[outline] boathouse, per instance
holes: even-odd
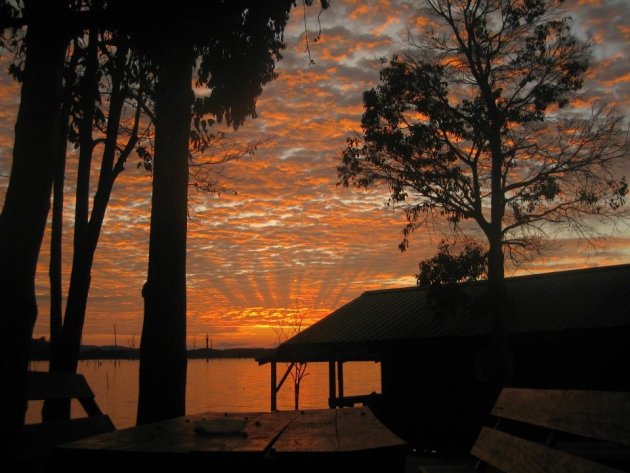
[[[447,453],[466,452],[472,444],[496,397],[496,388],[492,382],[493,351],[491,318],[485,302],[486,281],[458,285],[452,292],[437,297],[431,289],[418,287],[368,291],[279,346],[274,354],[258,360],[260,364],[271,363],[271,404],[274,411],[276,394],[287,362],[323,362],[329,365],[329,406],[333,408],[361,403],[369,405],[390,429],[419,448]],[[630,391],[627,362],[630,357],[630,264],[506,278],[506,308],[514,386],[522,387],[621,390]],[[343,364],[351,361],[373,361],[381,364],[381,394],[345,397],[343,387]]]

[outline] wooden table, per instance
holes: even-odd
[[[60,467],[113,472],[122,468],[140,463],[145,467],[212,467],[212,471],[231,470],[242,467],[268,471],[321,471],[325,469],[336,471],[350,467],[375,469],[381,465],[382,471],[403,470],[405,443],[385,427],[367,407],[357,408],[234,414],[208,413],[188,416],[107,433],[64,445],[58,448],[56,458]],[[245,426],[238,432],[230,434],[198,433],[195,428],[226,420],[242,420]]]

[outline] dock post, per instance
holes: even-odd
[[[338,392],[338,396],[340,401],[343,401],[344,393],[343,367],[343,361],[338,361],[337,364],[337,376]]]
[[[329,397],[328,404],[331,409],[336,407],[336,393],[335,360],[330,360],[329,363]]]
[[[276,362],[272,360],[270,364],[271,366],[271,412],[277,411],[277,400],[276,377]]]

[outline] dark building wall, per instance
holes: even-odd
[[[623,327],[611,329],[596,329],[559,334],[523,337],[513,341],[514,352],[515,386],[554,389],[581,389],[630,391],[630,378],[627,374],[630,355],[630,328]]]
[[[383,398],[383,420],[387,426],[404,439],[422,450],[450,454],[468,451],[477,435],[482,421],[487,415],[496,395],[492,390],[490,383],[477,381],[475,377],[475,362],[473,350],[466,346],[455,346],[439,349],[421,350],[402,356],[388,358],[382,362]]]
[[[386,358],[382,361],[382,386],[383,392],[381,418],[390,429],[419,449],[446,454],[468,453],[483,423],[488,423],[490,411],[498,394],[497,388],[491,382],[486,370],[489,351],[488,341],[466,339],[426,348],[419,343],[417,349]],[[544,335],[534,334],[513,339],[511,345],[513,349],[514,386],[553,389],[589,389],[630,391],[630,378],[627,374],[627,361],[630,357],[630,329],[618,328],[613,330],[593,330],[571,333]]]

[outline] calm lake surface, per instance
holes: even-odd
[[[270,411],[270,365],[259,366],[253,359],[194,359],[188,360],[186,412],[190,414],[212,411],[225,412],[239,412]],[[97,402],[104,413],[108,414],[118,429],[135,425],[138,389],[138,360],[87,360],[80,362],[78,371],[84,375],[95,394]],[[344,364],[344,395],[358,395],[381,391],[380,374],[380,365],[372,362],[353,362]],[[328,363],[313,363],[308,365],[308,375],[303,379],[300,391],[300,409],[327,408],[328,390]],[[278,409],[283,410],[293,409],[293,386],[289,376],[278,395]],[[41,402],[30,402],[27,414],[27,423],[39,422],[41,418]],[[31,362],[31,370],[47,371],[48,362]],[[73,416],[81,417],[85,415],[77,401],[73,401]],[[278,364],[278,381],[284,373],[285,366]]]

